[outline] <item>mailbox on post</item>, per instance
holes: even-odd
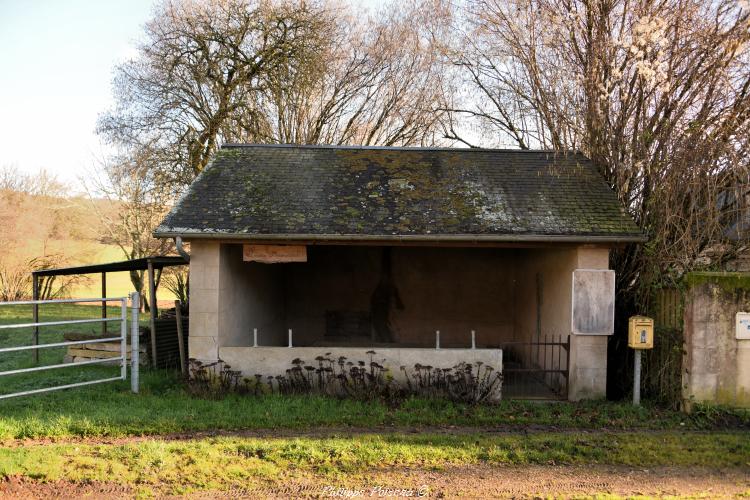
[[[654,344],[654,322],[652,318],[641,316],[634,316],[629,319],[628,345],[635,350],[634,357],[634,375],[633,398],[633,404],[637,406],[640,405],[640,386],[641,364],[641,351],[647,349],[652,349]]]
[[[653,349],[654,323],[652,318],[641,316],[634,316],[629,319],[629,325],[628,346],[634,349]]]

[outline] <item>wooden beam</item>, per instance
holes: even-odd
[[[101,297],[106,299],[107,295],[107,291],[106,272],[101,272]],[[102,319],[107,319],[107,302],[102,300]],[[102,334],[105,335],[107,334],[107,322],[102,322]]]
[[[243,244],[243,260],[247,262],[274,263],[307,262],[307,250],[306,246],[300,245],[265,245]]]
[[[158,309],[156,303],[156,296],[154,272],[153,264],[149,260],[147,269],[148,271],[149,303],[150,307],[150,332],[151,352],[152,366],[157,367],[157,357],[156,336],[155,321],[158,313]]]
[[[36,274],[32,274],[32,300],[39,300],[39,278]],[[39,304],[34,304],[32,308],[33,320],[34,324],[39,322]],[[33,345],[39,345],[39,327],[35,326],[33,330]],[[39,349],[33,349],[33,363],[38,364],[39,360]]]

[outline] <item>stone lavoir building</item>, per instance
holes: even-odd
[[[592,163],[579,153],[563,155],[545,151],[230,144],[224,145],[155,232],[157,237],[178,238],[190,243],[190,357],[206,361],[221,359],[248,374],[282,374],[295,357],[311,360],[326,352],[362,359],[371,348],[391,363],[391,370],[417,362],[437,366],[482,361],[506,372],[534,379],[528,387],[543,387],[550,395],[573,400],[604,397],[606,385],[607,336],[614,331],[614,273],[607,270],[612,246],[645,239]]]

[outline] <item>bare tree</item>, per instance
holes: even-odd
[[[68,194],[69,187],[59,180],[57,176],[45,169],[40,169],[36,172],[32,173],[23,172],[13,165],[0,166],[0,191],[12,191],[33,196],[57,197],[62,198]]]
[[[145,39],[138,49],[138,57],[116,68],[115,86],[116,108],[100,117],[98,131],[112,143],[124,149],[147,150],[160,180],[186,184],[201,171],[222,141],[256,140],[264,135],[256,94],[267,87],[271,75],[282,69],[291,74],[308,71],[306,61],[315,61],[328,29],[326,25],[328,17],[315,3],[250,0],[165,0],[155,11],[153,18],[146,26]]]
[[[166,254],[172,249],[171,241],[152,237],[153,231],[163,218],[172,199],[169,191],[165,191],[161,185],[154,180],[151,151],[147,150],[116,161],[112,159],[101,167],[102,175],[92,176],[84,184],[89,192],[91,205],[98,214],[104,231],[103,241],[117,245],[128,260]],[[145,311],[150,309],[144,291],[144,271],[136,270],[129,273],[132,284],[141,296]],[[106,204],[100,204],[101,198],[108,200]],[[157,284],[162,274],[157,273]],[[109,209],[115,205],[116,210]]]
[[[714,263],[731,254],[735,245],[724,238],[728,220],[747,216],[748,156],[742,153],[750,124],[750,33],[747,8],[731,0],[708,2],[697,0],[629,1],[621,0],[474,0],[468,4],[462,42],[469,50],[453,50],[452,60],[463,72],[470,92],[447,103],[453,123],[469,118],[485,133],[483,140],[510,142],[521,148],[538,147],[583,151],[601,167],[603,174],[650,239],[647,245],[634,245],[613,254],[621,289],[632,292],[640,305],[645,307],[654,284],[706,263],[705,255],[711,251]],[[461,139],[464,132],[453,127],[453,139]]]
[[[357,11],[340,10],[334,20],[335,24],[327,43],[319,54],[320,61],[312,66],[315,72],[290,74],[284,67],[264,92],[258,95],[263,115],[268,121],[265,142],[317,144],[396,145],[421,145],[434,143],[441,112],[436,106],[444,90],[444,61],[439,50],[450,23],[452,12],[445,1],[413,1],[389,3],[373,14]]]
[[[372,15],[340,5],[242,0],[198,2],[172,0],[161,4],[146,29],[146,38],[135,59],[117,68],[115,82],[116,108],[100,117],[98,132],[124,150],[150,150],[156,183],[176,182],[179,187],[190,183],[222,142],[301,143],[396,145],[433,143],[440,111],[435,106],[443,89],[441,59],[436,47],[447,26],[451,11],[439,0],[410,0],[404,3],[393,3]]]

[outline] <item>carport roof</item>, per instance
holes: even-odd
[[[208,238],[287,241],[436,241],[562,241],[623,242],[642,241],[646,239],[591,161],[579,153],[485,149],[405,148],[231,144],[223,146],[154,233],[159,237]]]
[[[154,269],[162,269],[166,267],[180,266],[189,264],[189,262],[182,257],[178,256],[152,256],[143,258],[116,262],[61,268],[36,270],[32,272],[33,275],[42,276],[80,275],[107,272],[118,272],[138,270],[147,270],[150,263]]]

